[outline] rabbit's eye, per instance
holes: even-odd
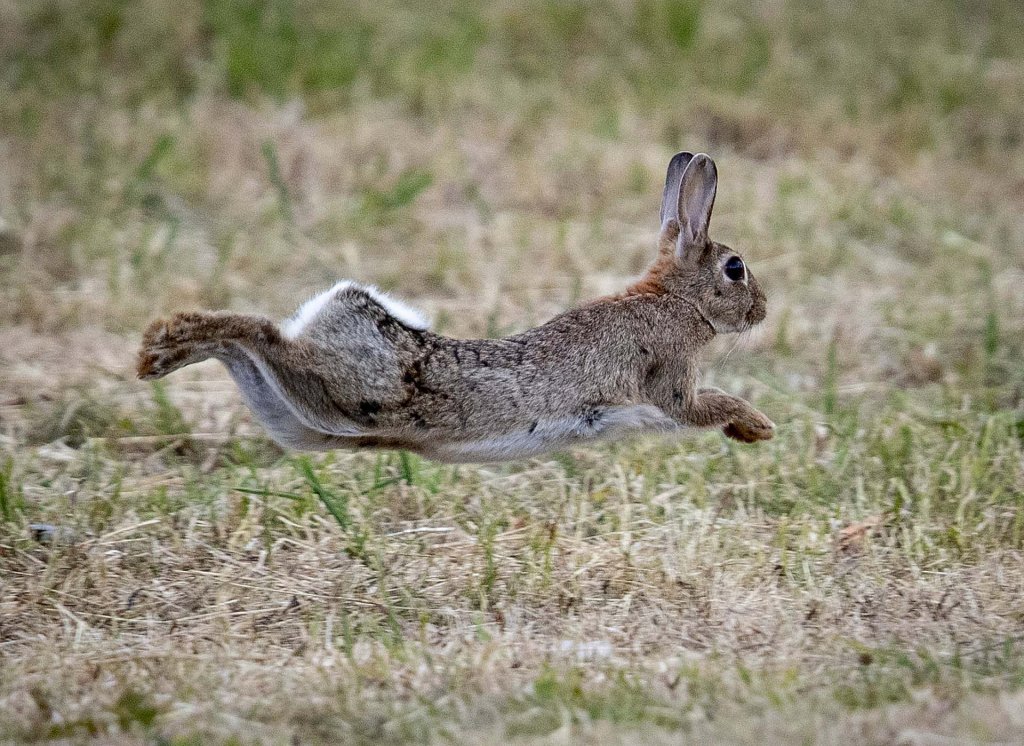
[[[743,261],[737,256],[733,256],[724,264],[724,272],[729,279],[736,282],[741,281],[745,278],[745,269]]]

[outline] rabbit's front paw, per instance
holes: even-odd
[[[774,435],[775,426],[773,422],[757,410],[753,410],[750,417],[733,421],[726,425],[723,429],[723,433],[730,438],[745,443],[751,443],[771,439]]]

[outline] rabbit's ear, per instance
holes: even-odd
[[[687,165],[693,157],[691,153],[683,151],[674,155],[669,164],[667,170],[660,215],[662,226],[670,218],[679,219],[678,209],[679,199],[679,191],[682,175]]]
[[[713,160],[705,154],[701,153],[696,155],[690,160],[683,173],[679,190],[677,211],[680,224],[679,246],[681,251],[688,245],[704,245],[708,235],[708,229],[717,189],[717,169]]]

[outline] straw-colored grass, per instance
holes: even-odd
[[[831,4],[809,0],[764,3],[554,2],[436,4],[39,0],[0,8],[0,739],[170,743],[339,743],[1018,742],[1024,735],[1024,20],[1013,1]],[[769,319],[750,337],[720,340],[706,357],[706,380],[754,400],[780,427],[774,442],[744,448],[715,433],[605,445],[502,466],[442,466],[403,454],[283,454],[253,423],[222,369],[203,363],[152,387],[132,380],[133,353],[145,321],[172,309],[216,306],[281,315],[341,276],[375,283],[422,307],[451,335],[498,335],[537,323],[582,299],[620,288],[652,259],[663,167],[678,148],[711,152],[722,177],[712,233],[742,251],[769,291]]]

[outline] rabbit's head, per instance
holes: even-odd
[[[710,325],[719,333],[743,331],[761,322],[766,314],[766,296],[741,256],[734,250],[709,238],[708,229],[717,189],[717,170],[714,162],[708,155],[682,152],[674,156],[668,167],[661,211],[660,257],[639,288],[646,286],[659,292],[678,295],[695,305]]]

